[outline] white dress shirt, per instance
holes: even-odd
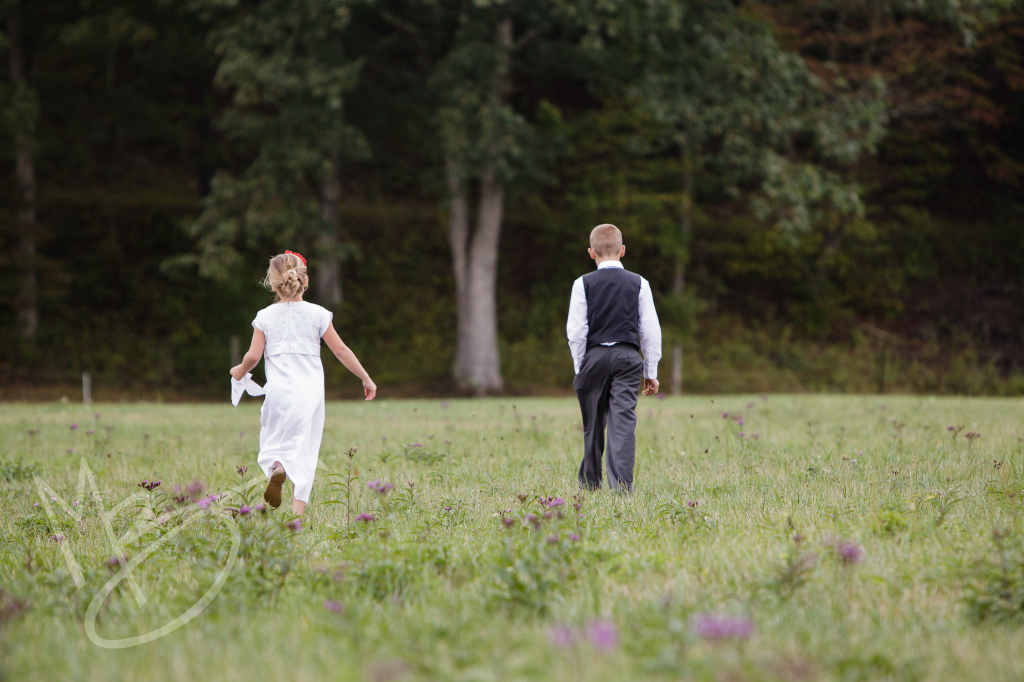
[[[646,379],[656,379],[658,363],[662,356],[662,335],[659,321],[655,308],[650,283],[641,276],[641,284],[639,292],[638,323],[643,359],[643,374]],[[589,328],[587,303],[583,278],[579,277],[573,282],[567,326],[568,341],[574,364],[574,371],[578,374],[587,349],[587,339]],[[598,269],[613,268],[624,268],[620,261],[614,260],[607,260],[598,264]],[[605,343],[600,345],[612,346],[616,343]]]

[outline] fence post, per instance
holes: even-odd
[[[229,339],[229,346],[230,360],[232,367],[236,366],[241,363],[239,344],[239,337],[236,335],[231,335]]]
[[[83,372],[82,377],[83,400],[83,404],[90,405],[92,401],[91,390],[91,376],[89,372]]]

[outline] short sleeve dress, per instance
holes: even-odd
[[[252,324],[264,333],[266,340],[264,355],[266,375],[266,397],[261,409],[260,449],[257,462],[268,477],[274,462],[280,462],[294,485],[294,498],[308,503],[317,465],[324,424],[325,379],[320,356],[320,340],[331,324],[333,313],[308,301],[276,303],[258,312]]]

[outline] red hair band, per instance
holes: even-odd
[[[304,266],[306,266],[306,260],[300,253],[291,251],[286,249],[285,254],[289,254],[294,255],[301,259],[303,263]]]

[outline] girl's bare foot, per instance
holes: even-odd
[[[271,468],[269,480],[264,494],[264,498],[269,505],[274,508],[278,508],[281,504],[282,490],[283,485],[286,480],[286,474],[280,463],[275,462]]]

